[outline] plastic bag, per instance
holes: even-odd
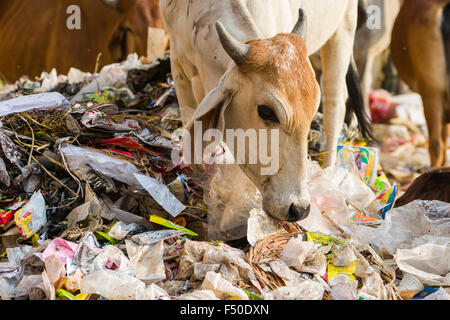
[[[16,297],[27,296],[29,293],[31,288],[36,287],[43,287],[43,283],[42,276],[40,275],[29,275],[31,276],[26,276],[22,277],[21,281],[18,283],[13,292],[12,297]]]
[[[400,270],[413,275],[419,279],[424,285],[433,286],[450,286],[450,266],[448,262],[450,261],[450,239],[447,238],[446,244],[424,244],[412,249],[399,249],[394,256],[396,262]]]
[[[13,113],[25,112],[34,109],[47,110],[59,107],[64,108],[68,108],[70,105],[69,101],[61,94],[57,92],[51,92],[49,93],[45,93],[28,95],[22,96],[12,99],[0,102],[0,117]]]
[[[293,266],[297,271],[317,274],[324,276],[327,270],[327,261],[325,254],[330,250],[331,246],[327,246],[323,247],[314,243],[309,241],[303,242],[301,238],[297,237],[290,240],[282,252],[282,259],[286,262],[288,266]]]
[[[42,227],[47,224],[46,214],[45,201],[41,193],[39,191],[34,193],[27,204],[22,208],[18,210],[15,214],[15,220],[16,224],[20,231],[21,235],[27,238],[31,237],[34,234]]]
[[[165,185],[158,182],[157,180],[147,176],[139,174],[134,174],[135,177],[146,191],[170,214],[174,217],[178,216],[186,207],[175,197]]]
[[[214,294],[216,296],[220,299],[226,299],[232,297],[237,297],[243,300],[249,300],[247,294],[241,289],[234,286],[228,281],[223,278],[221,274],[213,272],[214,271],[210,271],[206,273],[206,274],[201,287],[202,290],[211,290]]]
[[[11,248],[7,248],[6,250],[8,257],[8,259],[10,263],[15,265],[19,265],[21,260],[29,253],[30,253],[34,247],[25,245],[26,246],[20,246]]]
[[[272,291],[268,293],[264,294],[264,299],[267,300],[322,300],[324,292],[324,288],[320,283],[313,281],[309,280],[305,280],[300,284],[296,286],[286,286]]]
[[[164,245],[162,241],[149,245],[139,245],[130,240],[125,240],[126,248],[132,267],[134,274],[138,279],[145,280],[151,280],[155,282],[166,279],[163,257],[164,253]]]
[[[128,224],[128,225],[122,222],[123,221],[117,221],[119,222],[115,223],[108,233],[112,238],[119,241],[126,237],[127,234],[131,232],[140,228],[140,226],[134,223]]]
[[[386,216],[381,225],[376,229],[368,227],[362,225],[356,236],[358,240],[372,244],[379,248],[386,248],[391,254],[395,253],[397,249],[407,249],[412,247],[414,240],[425,235],[433,237],[447,237],[450,233],[450,204],[445,202],[416,200],[401,207],[392,209]]]
[[[274,219],[269,216],[261,209],[254,208],[250,212],[250,217],[248,220],[247,235],[247,239],[251,246],[254,246],[258,240],[262,239],[267,236],[273,234],[283,232],[283,228],[279,225],[279,221]]]
[[[183,294],[178,297],[177,300],[220,300],[215,295],[213,291],[209,290],[195,290],[191,292]]]
[[[66,158],[71,171],[86,165],[90,165],[94,170],[98,171],[107,176],[127,184],[137,189],[142,189],[141,185],[133,175],[139,173],[135,165],[129,162],[114,158],[99,152],[90,149],[78,147],[68,144],[64,144],[60,149]]]
[[[151,284],[146,288],[145,293],[145,300],[170,300],[170,298],[168,294],[165,290],[154,284]]]
[[[244,238],[247,234],[247,222],[250,216],[250,211],[254,208],[262,208],[262,196],[260,192],[238,166],[239,165],[216,166],[211,174],[210,179],[204,186],[204,202],[208,209],[208,240],[220,239],[225,241],[229,241]]]
[[[186,232],[182,230],[158,230],[156,231],[151,231],[138,234],[131,237],[131,240],[141,245],[147,245],[152,244],[157,242],[175,237],[178,237],[183,235],[187,233]]]
[[[145,296],[145,284],[138,279],[125,273],[104,269],[102,270],[98,270],[88,275],[80,280],[80,289],[83,294],[97,294],[111,300],[143,300]]]

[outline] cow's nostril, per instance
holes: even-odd
[[[288,214],[288,219],[286,219],[290,222],[294,222],[305,219],[309,214],[310,210],[310,205],[306,208],[292,204],[291,203]]]

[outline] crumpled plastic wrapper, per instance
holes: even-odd
[[[155,282],[166,279],[163,257],[164,253],[164,245],[162,240],[154,244],[148,245],[139,245],[130,240],[125,240],[126,248],[132,267],[135,277],[141,280],[150,280]]]
[[[265,264],[269,267],[264,269],[268,271],[273,273],[277,275],[285,282],[287,286],[296,286],[303,282],[305,279],[301,277],[301,274],[290,269],[287,264],[283,261],[278,259],[274,259],[276,260],[264,261],[264,260],[260,262],[260,265],[263,269]]]
[[[90,110],[85,113],[81,119],[81,123],[88,128],[94,127],[114,131],[132,131],[140,129],[139,123],[135,120],[123,118],[118,122],[114,122],[112,118],[97,110]]]
[[[112,238],[119,241],[126,237],[128,233],[129,233],[139,228],[140,226],[134,223],[128,224],[128,225],[122,222],[123,221],[118,221],[110,230],[108,233]]]
[[[32,251],[33,247],[31,246],[26,245],[24,246],[20,246],[9,248],[6,249],[6,250],[8,257],[9,262],[16,265],[19,265],[21,260],[29,253]]]
[[[152,283],[146,288],[145,293],[145,300],[170,300],[170,298],[167,292],[163,289],[157,285]]]
[[[18,284],[16,288],[14,289],[12,297],[20,297],[29,295],[31,289],[35,287],[38,287],[43,288],[43,283],[42,276],[40,275],[31,275],[29,276],[24,276]]]
[[[197,242],[186,239],[180,260],[179,271],[180,271],[179,276],[182,280],[191,277],[194,273],[194,269],[195,263],[212,264],[220,264],[220,268],[219,272],[230,282],[235,283],[240,280],[249,281],[256,280],[251,267],[245,260],[245,253],[242,251],[223,244],[216,246],[211,245],[206,242]]]
[[[220,300],[215,295],[213,291],[209,290],[195,290],[191,292],[183,294],[178,297],[177,300]]]
[[[324,288],[320,283],[310,280],[304,280],[301,284],[294,286],[285,286],[264,294],[264,299],[267,300],[322,300],[324,292]]]
[[[232,285],[230,282],[223,278],[221,274],[211,271],[206,274],[201,287],[202,290],[211,290],[214,294],[214,295],[220,299],[226,299],[232,297],[237,297],[243,300],[249,300],[247,294],[241,289]]]
[[[323,276],[326,274],[327,266],[327,260],[325,256],[330,250],[331,246],[322,246],[309,241],[303,241],[300,237],[290,239],[282,251],[282,258],[288,266],[292,266],[299,271],[316,274]]]
[[[195,262],[197,263],[194,263],[194,271],[193,280],[203,280],[205,277],[207,272],[213,271],[214,272],[219,272],[221,265],[219,264],[208,264],[199,262]]]
[[[15,144],[7,134],[2,130],[0,130],[0,144],[4,153],[6,158],[13,164],[18,163],[21,157],[21,155],[17,148]]]
[[[86,188],[85,203],[75,208],[71,211],[67,217],[68,223],[69,226],[86,219],[89,217],[100,216],[101,207],[100,203],[96,196],[88,186],[86,183]]]
[[[354,252],[357,258],[357,263],[354,275],[362,279],[362,286],[358,291],[375,297],[380,300],[384,300],[388,298],[388,294],[382,279],[380,275],[358,251],[354,250]]]
[[[250,217],[248,220],[247,235],[247,239],[251,246],[254,246],[258,240],[260,240],[269,235],[282,232],[283,228],[279,225],[279,221],[276,220],[268,216],[262,209],[255,208],[250,211]]]
[[[151,231],[140,233],[131,237],[131,240],[138,244],[143,245],[147,245],[155,243],[160,241],[163,240],[184,235],[186,232],[183,230],[169,230],[168,229],[164,230]],[[111,229],[110,233],[112,231],[117,224]],[[127,228],[130,226],[128,224]],[[133,225],[135,224],[130,224]]]
[[[138,279],[125,273],[111,270],[102,269],[89,274],[80,280],[80,289],[83,294],[97,294],[103,296],[108,299],[115,300],[143,300],[145,296],[145,283]]]

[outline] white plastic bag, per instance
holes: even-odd
[[[237,297],[243,300],[249,300],[247,294],[241,289],[232,285],[229,281],[225,280],[219,273],[215,273],[214,270],[206,273],[205,279],[203,281],[201,288],[203,290],[211,290],[214,294],[216,296],[220,299],[226,299],[230,297]]]
[[[81,279],[80,284],[80,289],[83,294],[97,294],[111,300],[143,300],[145,296],[145,284],[138,279],[125,273],[105,269],[103,270],[99,270],[92,273]]]

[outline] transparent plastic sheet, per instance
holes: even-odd
[[[112,238],[119,241],[126,237],[127,234],[131,232],[140,228],[140,226],[134,223],[128,224],[128,225],[122,222],[123,221],[117,221],[119,222],[115,223],[108,233]]]
[[[133,174],[137,180],[148,193],[165,209],[168,213],[174,217],[178,216],[186,207],[170,192],[169,188],[155,179],[141,174]]]
[[[183,236],[186,232],[183,230],[158,230],[156,231],[151,231],[145,232],[135,235],[131,237],[131,240],[138,244],[143,245],[147,245],[152,244],[157,242],[175,237]],[[128,224],[127,229],[129,225]]]
[[[287,264],[284,261],[277,259],[271,260],[264,263],[266,266],[266,270],[273,273],[277,275],[285,282],[287,286],[297,286],[305,280],[305,279],[301,277],[301,274],[295,271],[291,270]],[[262,263],[259,264],[262,266]]]
[[[47,272],[50,283],[55,286],[55,284],[63,279],[66,275],[66,271],[65,264],[55,255],[51,255],[45,259],[45,269]]]
[[[29,275],[31,276],[26,276],[22,277],[22,278],[15,288],[12,294],[12,297],[20,297],[29,295],[31,288],[36,287],[43,288],[43,283],[42,276],[40,275]]]
[[[408,273],[418,278],[424,285],[433,286],[450,286],[450,267],[449,263],[450,259],[450,240],[443,244],[424,244],[411,249],[399,249],[394,256],[399,269],[405,273]]]
[[[311,198],[311,210],[308,218],[298,223],[309,231],[330,234],[338,232],[337,228],[327,219],[323,216],[325,215],[346,232],[352,235],[356,230],[356,225],[349,219],[353,212],[347,207],[346,199],[363,210],[375,197],[374,193],[361,179],[353,162],[349,164],[351,170],[341,167],[336,167],[323,169],[315,162],[309,162],[308,176],[308,187]]]
[[[232,285],[230,282],[223,278],[221,274],[211,271],[206,273],[206,274],[201,287],[202,290],[211,290],[214,294],[216,296],[220,299],[226,299],[230,297],[237,297],[242,300],[249,300],[247,294],[241,289]]]
[[[220,300],[215,295],[213,291],[209,290],[195,290],[191,292],[183,294],[178,297],[177,300]]]
[[[331,295],[333,300],[358,300],[357,296],[356,291],[353,287],[348,284],[344,283],[339,283],[331,287]]]
[[[208,209],[208,239],[229,241],[244,238],[247,233],[247,222],[250,215],[250,210],[254,208],[262,208],[262,197],[259,191],[244,174],[237,165],[227,165],[225,166],[216,166],[210,174],[208,183],[203,186],[204,190],[204,201]]]
[[[67,218],[69,226],[78,222],[86,219],[89,217],[99,216],[101,213],[101,204],[96,196],[88,186],[86,183],[85,196],[85,203],[75,208],[68,214]]]
[[[22,96],[12,99],[6,101],[0,102],[0,117],[13,113],[25,112],[33,109],[46,110],[53,109],[59,107],[64,108],[68,108],[70,105],[69,101],[61,94],[57,92],[52,92],[48,93],[45,93],[28,95]]]
[[[94,170],[98,171],[107,176],[127,184],[137,189],[142,189],[141,185],[134,176],[134,174],[140,174],[135,165],[129,162],[114,158],[110,156],[85,148],[75,146],[68,144],[63,144],[60,149],[66,159],[71,170],[74,170],[83,166],[87,165],[91,166]]]
[[[397,249],[411,249],[413,245],[417,245],[421,237],[427,236],[426,241],[432,241],[436,238],[443,237],[449,237],[450,233],[450,204],[439,201],[430,201],[416,200],[406,205],[398,208],[392,209],[386,216],[381,225],[376,229],[370,227],[360,226],[356,238],[363,242],[369,243],[379,248],[386,248],[391,254],[395,253]]]
[[[163,289],[157,285],[153,283],[146,287],[144,300],[170,300],[169,294]]]
[[[29,253],[32,251],[33,247],[31,246],[26,245],[24,246],[20,246],[6,249],[8,260],[11,264],[18,265],[19,265],[21,260]]]
[[[248,220],[247,235],[247,239],[250,245],[254,246],[258,240],[262,239],[267,236],[273,234],[282,232],[283,228],[279,225],[279,221],[276,220],[267,215],[262,209],[257,209],[255,208],[250,211],[250,216]]]
[[[267,300],[322,300],[324,292],[324,288],[320,283],[310,280],[305,280],[300,284],[296,286],[286,286],[272,291],[264,294],[264,299]]]
[[[89,274],[80,280],[80,289],[83,294],[97,294],[111,300],[143,300],[145,296],[145,283],[138,279],[126,273],[103,269]]]
[[[304,241],[299,237],[290,240],[282,252],[282,259],[286,262],[288,266],[292,266],[300,272],[307,272],[324,276],[327,270],[327,261],[325,254],[330,251],[331,246],[322,246],[309,241]]]
[[[179,277],[183,279],[189,278],[194,274],[194,270],[195,263],[212,264],[219,264],[220,266],[219,272],[229,281],[235,283],[239,281],[251,282],[255,280],[255,277],[252,269],[245,259],[245,253],[238,249],[233,248],[223,244],[216,246],[211,245],[206,242],[197,242],[186,239],[182,253],[179,266]]]
[[[148,281],[155,281],[155,282],[166,279],[163,257],[164,253],[164,246],[162,241],[149,245],[139,245],[130,240],[125,240],[127,253],[130,260],[133,272],[135,277],[141,280]]]

